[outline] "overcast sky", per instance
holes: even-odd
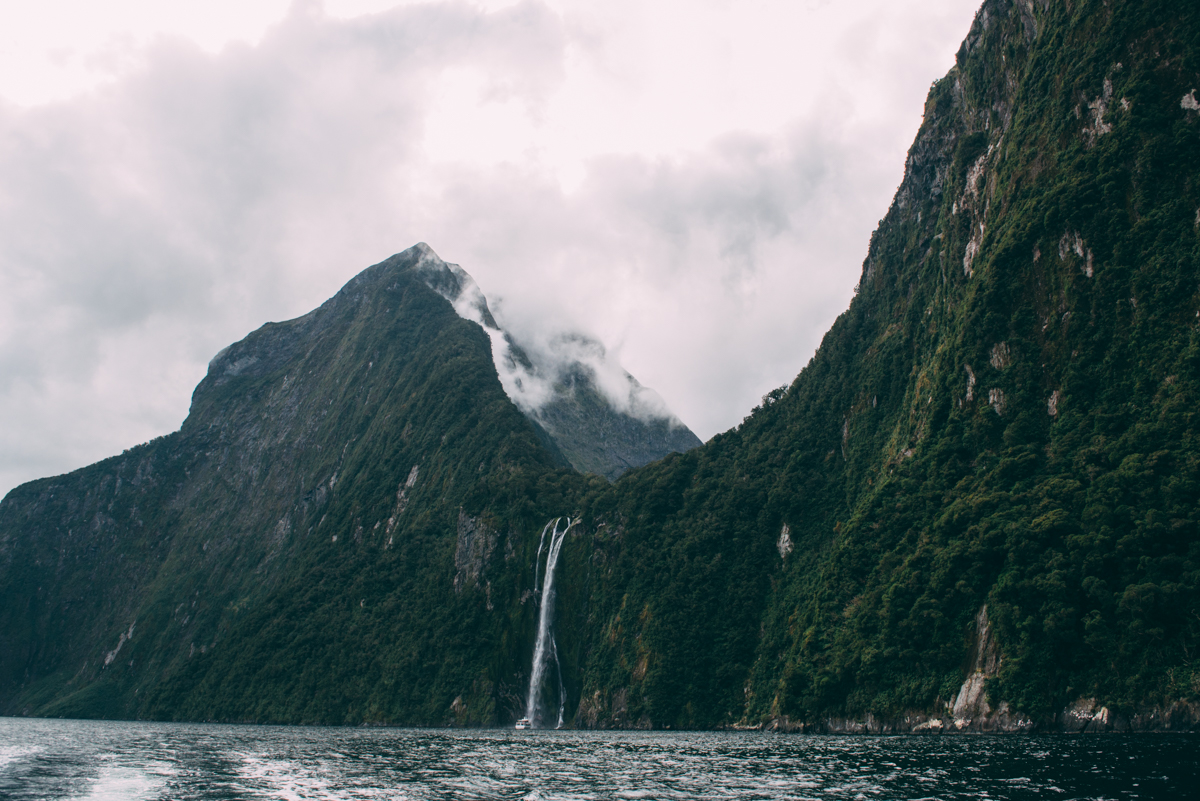
[[[531,341],[570,327],[598,337],[641,382],[653,388],[703,440],[738,423],[766,392],[793,379],[852,296],[870,235],[895,193],[930,83],[946,73],[979,0],[555,0],[401,3],[378,0],[43,0],[0,6],[0,495],[20,482],[74,469],[179,427],[211,356],[265,322],[297,317],[320,304],[358,271],[421,240],[474,275],[504,325]]]

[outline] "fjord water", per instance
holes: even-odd
[[[605,799],[611,798],[866,799],[1048,798],[1061,799],[1188,798],[1200,787],[1198,739],[1189,735],[843,737],[767,734],[756,732],[615,732],[313,728],[0,718],[0,798],[18,801],[49,799],[425,799]]]

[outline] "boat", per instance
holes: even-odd
[[[515,727],[516,730],[523,730],[532,728],[532,723],[529,718],[523,717],[516,722]]]

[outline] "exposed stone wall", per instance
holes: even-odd
[[[454,588],[456,593],[461,593],[466,584],[481,585],[481,579],[495,549],[497,538],[484,522],[468,515],[460,509],[457,524],[457,538],[455,556],[455,569]]]

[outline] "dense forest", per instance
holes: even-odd
[[[523,714],[540,595],[535,591],[544,526],[560,514],[579,518],[563,545],[554,625],[567,725],[709,728],[728,725],[851,730],[1197,727],[1200,719],[1200,163],[1200,7],[1160,0],[985,1],[949,74],[932,86],[900,189],[870,242],[856,297],[795,381],[768,394],[736,429],[613,480],[574,471],[546,431],[511,404],[499,382],[486,334],[419,278],[417,247],[366,270],[310,316],[264,327],[216,357],[180,431],[85,469],[14,489],[0,504],[0,713],[337,724],[505,725]]]
[[[1188,99],[1200,80],[1200,9],[1164,3],[1022,5],[985,2],[950,74],[933,86],[895,203],[872,238],[857,296],[794,383],[768,395],[741,426],[694,452],[636,472],[593,501],[589,513],[623,527],[622,560],[606,620],[623,622],[627,636],[601,648],[585,665],[583,695],[629,685],[630,716],[681,726],[711,726],[740,720],[902,717],[911,710],[934,711],[953,701],[968,668],[977,614],[984,604],[1002,655],[988,693],[1040,721],[1085,696],[1132,716],[1149,704],[1197,698],[1200,636],[1200,454],[1197,450],[1200,184],[1200,115]],[[791,552],[775,549],[786,530]]]

